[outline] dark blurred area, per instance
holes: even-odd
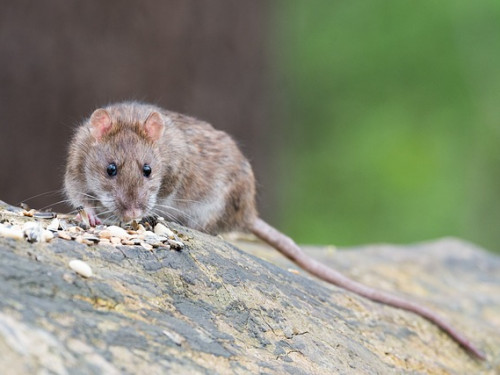
[[[91,1],[75,2],[50,0],[42,2],[22,1],[11,2],[2,1],[0,15],[0,172],[0,199],[15,204],[41,193],[62,188],[66,149],[74,127],[95,109],[108,103],[128,99],[152,102],[168,109],[188,114],[205,120],[233,135],[253,163],[260,182],[260,198],[262,211],[270,212],[273,150],[269,142],[270,124],[268,81],[269,67],[267,52],[269,14],[267,1],[236,2],[230,1],[205,2],[190,0],[149,1]],[[49,194],[27,201],[31,206],[41,208],[63,199],[61,195]]]

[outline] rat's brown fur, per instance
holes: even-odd
[[[255,208],[255,186],[253,173],[250,165],[231,138],[224,132],[215,130],[210,124],[182,115],[166,111],[154,106],[131,102],[106,107],[113,125],[99,141],[93,138],[90,128],[90,119],[78,128],[69,150],[65,180],[65,189],[70,200],[74,206],[82,206],[104,217],[111,215],[113,219],[123,219],[124,203],[133,203],[142,211],[142,215],[158,213],[192,228],[213,234],[235,229],[248,229],[257,216]],[[154,110],[162,115],[165,129],[159,142],[152,142],[144,132],[142,124]],[[106,173],[106,166],[115,161],[119,170],[118,175],[111,179]],[[139,171],[145,162],[153,168],[151,178],[145,179]],[[109,198],[118,197],[117,202]]]
[[[310,273],[324,280],[375,301],[414,312],[433,322],[446,332],[467,350],[479,358],[484,358],[483,354],[439,316],[427,308],[358,283],[306,256],[292,240],[258,218],[255,202],[255,181],[251,166],[230,136],[206,123],[190,117],[167,111],[155,106],[133,102],[126,102],[108,106],[99,110],[79,127],[70,145],[65,180],[65,190],[70,201],[75,207],[83,206],[92,218],[99,214],[106,221],[132,219],[131,215],[144,216],[152,214],[160,214],[189,227],[213,234],[237,229],[251,231]],[[159,139],[155,139],[154,127],[147,127],[151,114],[157,114],[162,132]],[[118,170],[117,176],[107,176],[106,168],[111,163],[116,163]],[[141,173],[144,163],[152,167],[151,176],[146,177]]]

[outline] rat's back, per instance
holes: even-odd
[[[185,146],[185,154],[181,156],[182,160],[181,170],[179,174],[182,177],[173,193],[161,197],[162,205],[174,207],[168,211],[171,215],[177,210],[177,217],[181,218],[182,223],[190,227],[210,233],[218,233],[238,229],[242,230],[248,229],[257,216],[255,205],[255,181],[251,165],[239,149],[235,142],[227,133],[215,129],[209,124],[191,117],[168,111],[162,111],[168,123],[180,130]],[[163,138],[163,147],[168,147],[169,135],[168,126]]]

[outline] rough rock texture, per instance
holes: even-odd
[[[307,250],[313,255],[365,283],[411,297],[441,312],[487,353],[488,361],[475,361],[435,326],[412,314],[372,302],[288,268],[293,267],[273,250],[251,243],[237,242],[249,251],[278,262],[283,268],[249,254],[220,239],[171,225],[191,237],[182,251],[167,250],[149,251],[137,246],[89,246],[59,239],[46,243],[33,243],[0,237],[0,366],[3,374],[53,373],[58,374],[187,374],[284,374],[500,374],[500,258],[459,240],[449,239],[412,246],[374,246],[347,251],[313,248]],[[85,279],[67,266],[71,259],[82,259],[91,266],[95,276]]]

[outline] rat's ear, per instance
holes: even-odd
[[[151,140],[156,141],[160,139],[163,133],[164,129],[164,122],[162,117],[159,112],[154,111],[149,115],[144,124],[144,128],[146,133]]]
[[[91,127],[90,130],[92,135],[96,140],[100,140],[111,128],[112,124],[111,119],[109,114],[106,110],[101,108],[94,111],[90,118],[90,123]]]

